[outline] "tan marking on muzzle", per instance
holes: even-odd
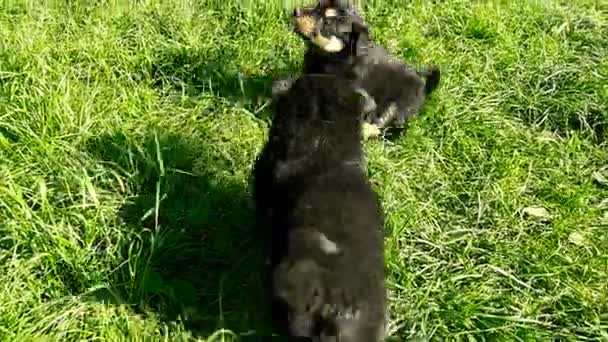
[[[325,17],[336,17],[338,15],[338,11],[336,9],[332,8],[327,8],[325,11]]]
[[[328,52],[339,52],[344,48],[344,44],[342,40],[333,35],[329,37],[324,37],[321,33],[317,33],[311,40],[314,44],[318,46],[324,50]]]

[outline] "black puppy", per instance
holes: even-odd
[[[440,79],[440,71],[436,65],[419,71],[390,56],[386,50],[372,41],[367,25],[358,14],[357,3],[354,8],[337,1],[323,0],[314,8],[296,8],[293,13],[294,31],[308,41],[304,59],[303,73],[317,73],[334,74],[357,80],[359,86],[367,91],[377,104],[377,110],[363,119],[378,128],[378,134],[382,131],[390,136],[397,136],[405,127],[408,120],[417,117],[427,98],[438,86]],[[291,84],[292,80],[281,80],[273,84],[273,94],[283,91]]]
[[[288,90],[278,95],[276,102],[276,111],[269,134],[269,138],[254,166],[254,195],[260,226],[266,227],[267,237],[272,243],[271,259],[275,316],[281,325],[288,326],[292,336],[321,336],[323,342],[340,335],[340,341],[376,341],[384,334],[386,292],[384,287],[383,228],[382,210],[377,196],[367,178],[361,136],[361,119],[365,112],[376,109],[372,99],[349,80],[331,75],[305,75],[293,82]]]

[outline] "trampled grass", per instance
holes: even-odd
[[[0,13],[0,341],[143,340],[188,340],[194,336],[204,339],[225,328],[237,335],[269,336],[267,303],[260,285],[262,258],[252,233],[253,214],[247,184],[252,162],[263,144],[268,124],[268,80],[298,71],[304,44],[289,31],[288,17],[279,6],[198,5],[172,1],[128,7],[92,6],[51,7],[5,3]],[[608,7],[594,1],[520,1],[483,3],[453,2],[438,3],[387,1],[370,3],[364,13],[375,35],[393,53],[414,64],[438,63],[442,69],[443,81],[423,116],[396,142],[370,142],[366,145],[371,176],[387,212],[386,240],[392,335],[400,342],[416,338],[459,340],[608,340]]]

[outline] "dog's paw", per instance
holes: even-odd
[[[379,127],[376,125],[365,122],[362,126],[363,136],[363,140],[367,140],[371,138],[375,138],[381,135],[381,131]]]

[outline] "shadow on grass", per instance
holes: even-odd
[[[193,146],[175,135],[155,134],[133,140],[119,132],[103,136],[89,143],[89,152],[112,165],[119,172],[127,175],[126,191],[134,195],[120,210],[123,234],[116,243],[122,246],[117,271],[110,276],[112,288],[99,293],[97,300],[126,303],[141,312],[150,310],[156,313],[166,322],[182,321],[187,329],[198,335],[207,336],[222,327],[240,334],[254,329],[257,334],[267,335],[271,328],[270,315],[264,282],[264,265],[265,255],[255,233],[253,205],[245,186],[206,172],[204,167],[215,161],[206,159],[205,145]]]
[[[151,65],[150,72],[153,84],[160,89],[174,91],[192,98],[196,97],[204,93],[218,96],[258,114],[259,109],[264,107],[271,97],[271,86],[273,81],[294,76],[299,72],[299,67],[295,65],[280,64],[275,60],[263,64],[272,66],[265,70],[246,72],[237,64],[238,59],[237,50],[229,48],[222,49],[216,52],[210,52],[193,49],[173,48],[162,52]],[[263,110],[262,115],[268,116],[269,112]]]

